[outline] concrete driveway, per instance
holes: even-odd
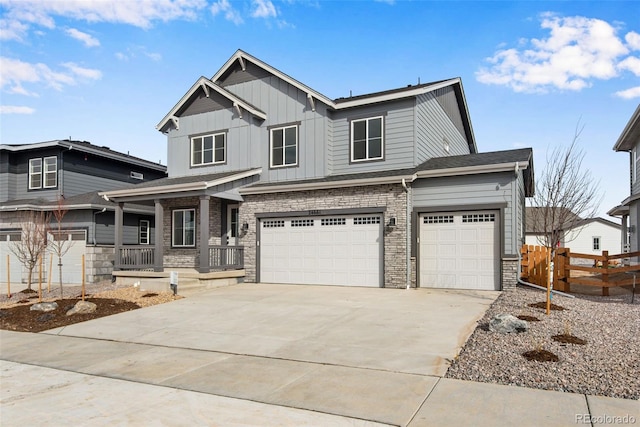
[[[26,339],[22,334],[2,332],[2,359],[93,375],[204,393],[394,425],[405,425],[412,419],[486,310],[499,293],[482,291],[404,290],[261,284],[243,284],[204,292],[179,301],[133,311],[32,335],[28,345],[16,345]]]

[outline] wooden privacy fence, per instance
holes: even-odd
[[[557,248],[554,260],[554,288],[561,291],[569,292],[571,284],[577,284],[602,287],[602,296],[609,296],[609,287],[631,285],[636,283],[636,275],[640,282],[640,264],[626,265],[623,260],[638,260],[640,252],[624,253],[616,255],[609,255],[607,251],[603,251],[601,255],[596,255],[576,253],[571,253],[569,248]],[[583,263],[578,265],[577,261],[582,259]],[[584,264],[584,260],[588,260],[588,264]],[[576,272],[573,276],[572,271]]]
[[[521,267],[521,277],[524,281],[535,284],[540,286],[547,287],[549,280],[549,274],[550,252],[548,248],[541,246],[527,245],[523,245],[521,249],[522,258]]]

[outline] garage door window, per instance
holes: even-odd
[[[346,225],[346,219],[344,218],[325,218],[321,219],[321,226],[329,226],[342,225]]]
[[[381,220],[382,219],[378,216],[373,217],[369,216],[370,217],[355,217],[353,220],[354,225],[379,224],[380,224]]]
[[[306,227],[313,226],[314,224],[314,220],[312,219],[299,219],[297,220],[292,220],[291,223],[291,227]]]
[[[432,215],[430,216],[425,216],[423,219],[423,223],[426,224],[434,224],[453,223],[454,219],[453,215]]]
[[[173,247],[195,247],[195,209],[184,209],[182,210],[177,210],[173,211],[172,243]]]
[[[263,228],[277,228],[284,227],[285,221],[283,220],[266,220],[264,221],[263,222]]]
[[[465,223],[492,222],[495,222],[495,214],[468,214],[466,215],[462,215],[462,222]]]

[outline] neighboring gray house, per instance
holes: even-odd
[[[635,252],[640,251],[640,236],[638,227],[640,227],[640,179],[638,175],[640,174],[639,160],[640,140],[640,104],[635,111],[619,137],[613,148],[616,152],[629,152],[629,168],[630,172],[629,176],[630,196],[625,199],[620,205],[615,207],[607,213],[612,216],[618,216],[622,218],[622,227],[621,242],[622,250],[626,252]]]
[[[55,140],[30,144],[0,144],[0,256],[3,273],[6,268],[6,256],[10,255],[11,280],[17,282],[25,278],[25,270],[10,250],[11,243],[21,239],[21,223],[27,211],[43,211],[50,212],[56,209],[59,196],[63,202],[64,208],[68,210],[63,222],[64,235],[57,237],[50,235],[49,238],[62,238],[74,241],[63,262],[63,281],[67,283],[80,283],[82,278],[81,271],[81,254],[86,256],[86,279],[89,283],[111,277],[115,237],[115,205],[98,196],[97,192],[166,177],[166,166],[155,163],[82,141]],[[123,241],[129,244],[153,245],[154,225],[153,209],[133,204],[127,207],[122,230]],[[58,278],[58,269],[54,268],[51,275],[55,282]],[[48,270],[48,254],[43,266]],[[6,281],[6,275],[2,274],[0,282]]]
[[[524,241],[524,198],[532,195],[534,186],[531,148],[478,154],[461,81],[457,78],[346,98],[331,99],[239,49],[212,78],[200,77],[156,127],[168,137],[168,178],[101,194],[118,204],[117,214],[131,203],[154,206],[157,227],[152,259],[142,264],[131,263],[133,252],[121,241],[115,243],[123,257],[116,258],[116,268],[168,270],[174,268],[194,268],[204,274],[217,269],[243,267],[246,282],[367,286],[396,288],[423,287],[498,289],[516,286],[519,249]]]

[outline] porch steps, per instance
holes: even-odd
[[[144,291],[165,292],[171,292],[170,283],[170,274],[172,270],[178,272],[178,283],[177,294],[183,296],[190,296],[206,290],[219,287],[235,285],[244,281],[245,270],[236,270],[220,271],[205,273],[199,273],[197,270],[189,268],[172,268],[162,272],[138,271],[117,271],[112,274],[116,279],[116,283],[126,285],[139,286],[139,289]]]

